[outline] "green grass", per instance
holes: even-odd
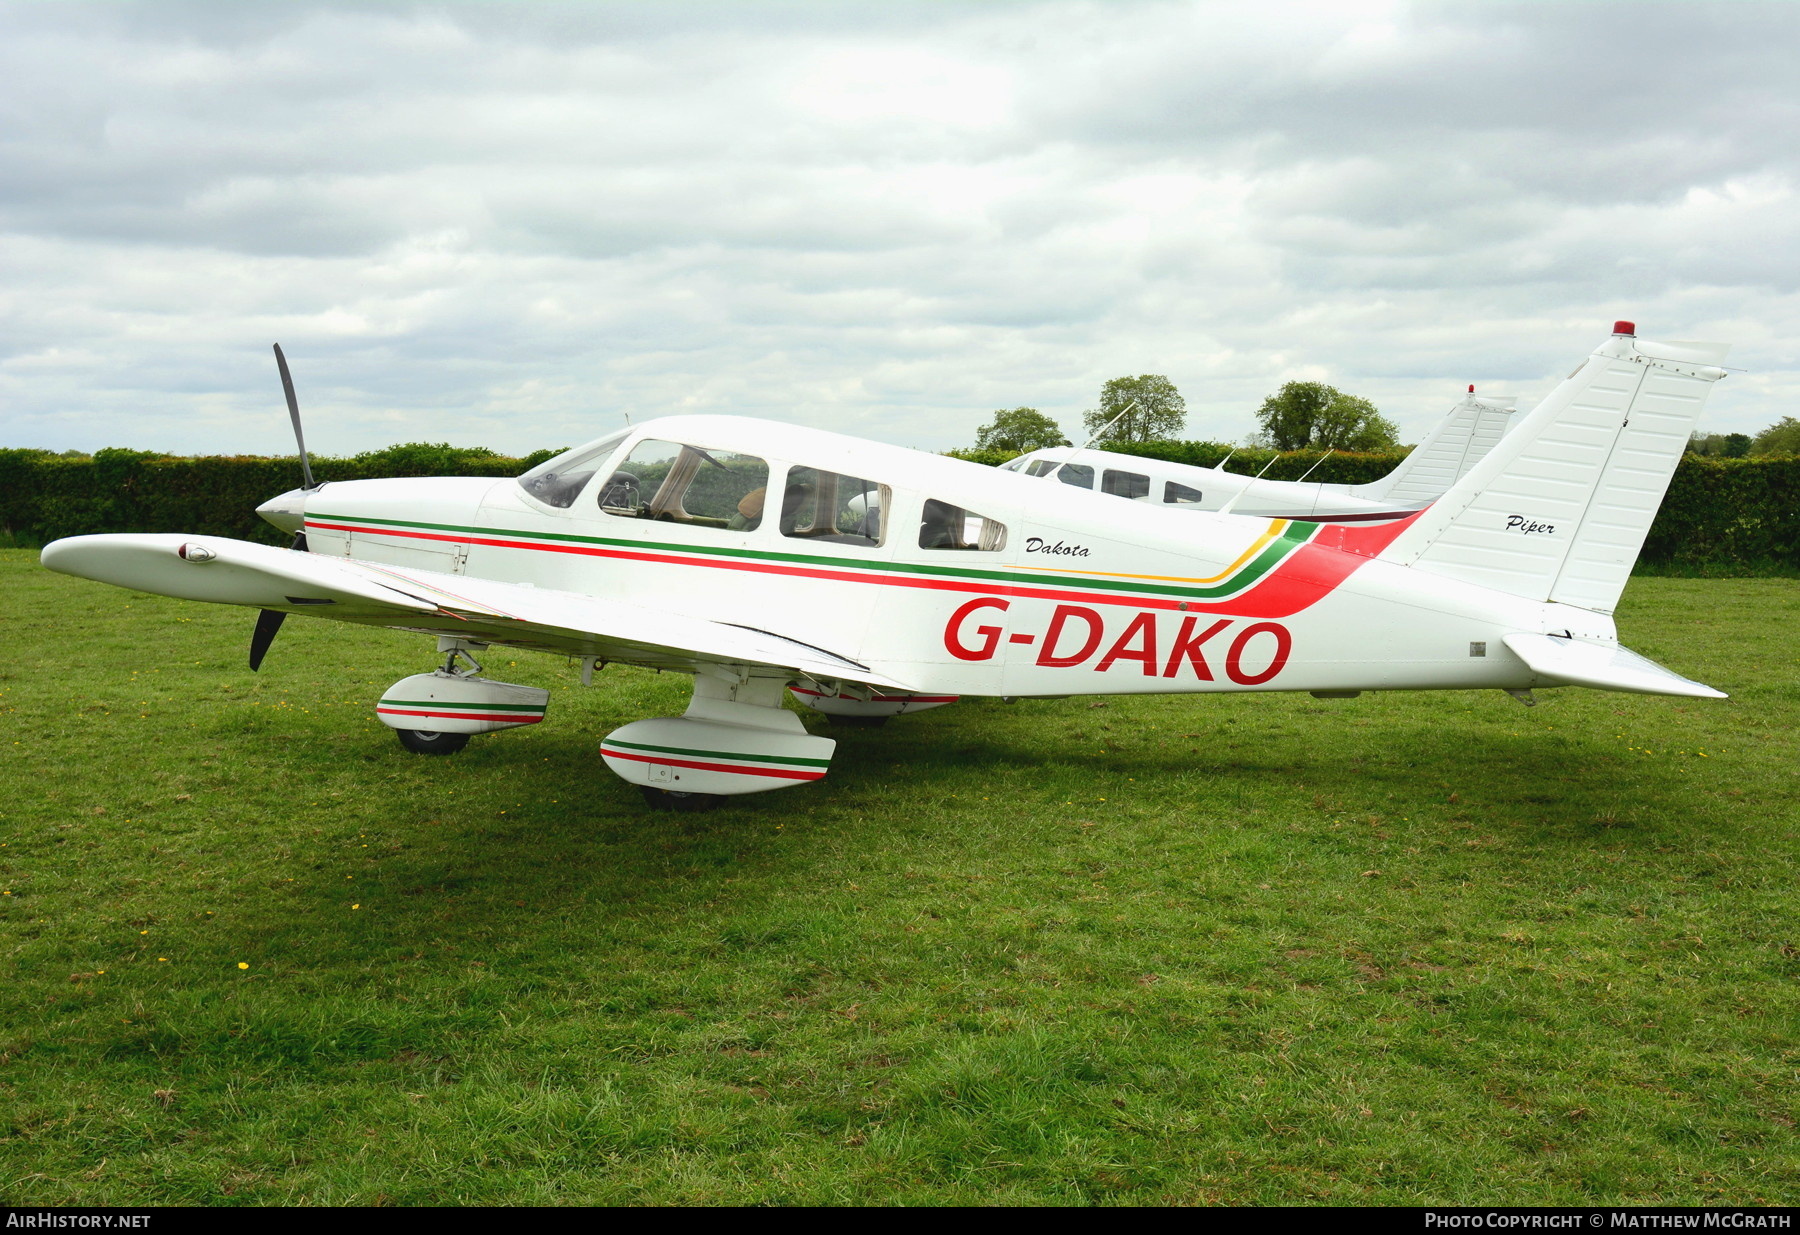
[[[251,615],[68,580],[0,551],[0,942],[0,1203],[1793,1203],[1800,1195],[1800,922],[1795,919],[1799,582],[1638,579],[1620,621],[1628,645],[1733,693],[1726,703],[1553,690],[1531,711],[1498,693],[1372,696],[1328,703],[1284,695],[960,704],[869,731],[845,730],[829,779],[697,816],[651,814],[597,759],[598,737],[624,721],[680,711],[686,681],[614,668],[585,692],[562,661],[492,653],[491,675],[556,688],[548,722],[437,760],[406,754],[371,713],[381,688],[430,664],[422,638],[290,621],[259,676],[243,668]]]

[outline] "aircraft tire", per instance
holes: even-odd
[[[884,726],[890,718],[886,716],[827,714],[829,721],[833,726],[842,727],[867,728],[878,728]]]
[[[648,786],[640,786],[641,792],[647,804],[653,809],[692,813],[711,810],[724,802],[724,795],[665,790]]]
[[[401,745],[412,753],[430,755],[450,755],[460,751],[469,743],[469,734],[396,729],[395,733]]]

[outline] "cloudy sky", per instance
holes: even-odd
[[[1649,337],[1729,340],[1735,372],[1713,398],[1707,428],[1751,431],[1800,408],[1799,4],[1626,2],[1565,4],[719,3],[442,4],[0,3],[0,445],[274,453],[292,450],[269,345],[281,341],[294,366],[313,450],[336,455],[406,440],[447,440],[513,452],[568,444],[659,413],[706,411],[769,416],[936,450],[968,443],[994,408],[1031,404],[1074,429],[1108,377],[1166,373],[1189,400],[1189,436],[1241,440],[1262,397],[1293,377],[1322,379],[1372,399],[1414,440],[1468,384],[1536,399],[1624,317]]]

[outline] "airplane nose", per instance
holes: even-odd
[[[307,489],[296,488],[268,500],[256,509],[257,514],[282,531],[295,534],[303,529]]]

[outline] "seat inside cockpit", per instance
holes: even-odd
[[[783,536],[829,543],[873,547],[883,543],[885,512],[891,504],[889,488],[867,479],[808,467],[790,467],[779,522]]]

